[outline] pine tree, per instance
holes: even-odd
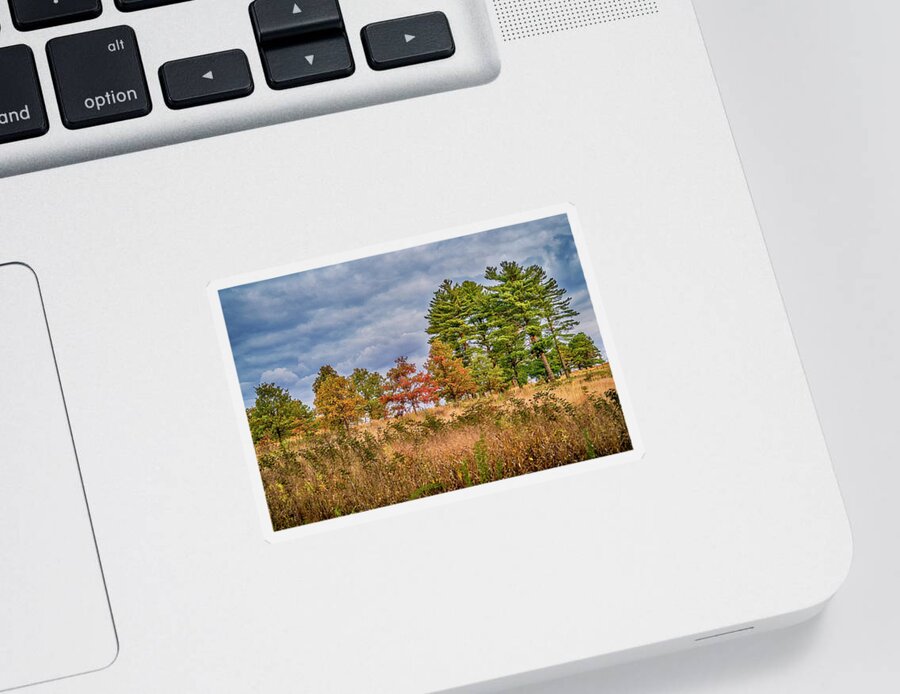
[[[546,275],[544,270],[540,267],[540,274],[542,278],[540,282],[540,314],[544,322],[545,329],[553,345],[561,367],[566,376],[571,373],[561,347],[569,341],[572,336],[571,331],[580,324],[576,319],[578,312],[571,307],[572,297],[567,297],[567,291],[558,284],[557,280]]]
[[[570,362],[578,369],[582,369],[589,368],[601,362],[602,358],[601,353],[592,339],[582,331],[572,337],[567,346],[567,351]]]
[[[473,281],[467,280],[460,285],[460,291],[465,297],[464,303],[468,310],[467,320],[470,330],[470,338],[472,347],[468,350],[464,362],[467,367],[470,365],[468,359],[473,352],[473,348],[479,349],[494,363],[493,347],[491,337],[492,327],[491,312],[491,304],[485,287]]]
[[[512,384],[521,387],[527,382],[528,376],[526,372],[530,354],[529,350],[525,343],[523,335],[516,325],[503,322],[499,316],[492,319],[493,328],[490,337],[494,358],[501,371],[505,383]]]
[[[504,335],[504,347],[508,359],[513,359],[520,340],[526,343],[528,351],[533,358],[540,359],[547,381],[553,380],[555,376],[547,358],[545,346],[542,341],[541,314],[543,295],[541,281],[547,276],[537,264],[525,267],[513,261],[503,261],[499,267],[487,267],[484,278],[498,283],[486,288],[491,300],[491,313],[499,330],[512,328],[512,334]],[[514,367],[514,374],[518,382],[517,367]]]
[[[467,396],[474,395],[477,391],[477,386],[470,373],[459,358],[455,357],[451,348],[440,340],[436,339],[432,341],[428,360],[425,367],[438,389],[438,395],[448,402],[455,402]]]
[[[458,358],[465,359],[471,334],[471,327],[468,320],[473,308],[469,292],[463,289],[461,285],[453,283],[450,279],[445,279],[433,294],[426,317],[428,321],[427,333],[450,347]]]

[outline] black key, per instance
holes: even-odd
[[[16,28],[21,31],[27,31],[94,18],[102,14],[101,0],[9,0],[10,9],[13,22]]]
[[[152,107],[135,34],[129,26],[118,26],[79,34],[52,39],[47,44],[47,52],[62,119],[66,128],[77,129],[147,115]]]
[[[116,5],[120,11],[126,12],[130,11],[141,10],[156,7],[186,1],[184,0],[115,0]]]
[[[0,48],[0,143],[4,143],[42,135],[48,131],[48,123],[33,54],[30,48],[24,45]]]
[[[343,21],[337,0],[255,0],[249,7],[257,41],[262,44],[282,39],[286,39],[323,31],[339,31],[343,29]]]
[[[361,35],[369,65],[376,70],[383,70],[450,57],[455,53],[455,47],[448,20],[442,12],[434,12],[370,24],[363,28]]]
[[[158,70],[165,101],[170,108],[177,109],[190,107],[243,97],[253,93],[254,86],[247,58],[243,51],[237,49],[167,62]]]
[[[284,89],[350,76],[355,68],[347,39],[344,34],[305,42],[274,46],[262,50],[263,63],[268,83],[274,89]]]

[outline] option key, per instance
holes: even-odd
[[[63,123],[69,129],[83,128],[148,115],[152,107],[136,38],[132,29],[124,25],[52,39],[47,43],[47,52]]]

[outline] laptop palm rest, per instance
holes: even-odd
[[[36,276],[29,267],[19,264],[0,265],[0,690],[102,669],[116,658],[118,646],[56,367]]]

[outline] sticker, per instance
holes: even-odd
[[[633,451],[634,446],[616,380],[608,336],[602,324],[573,209],[569,206],[344,255],[337,258],[214,283],[210,288],[248,460],[254,471],[261,509],[274,532],[369,519],[378,513],[411,511],[473,493],[487,493],[517,482]]]

